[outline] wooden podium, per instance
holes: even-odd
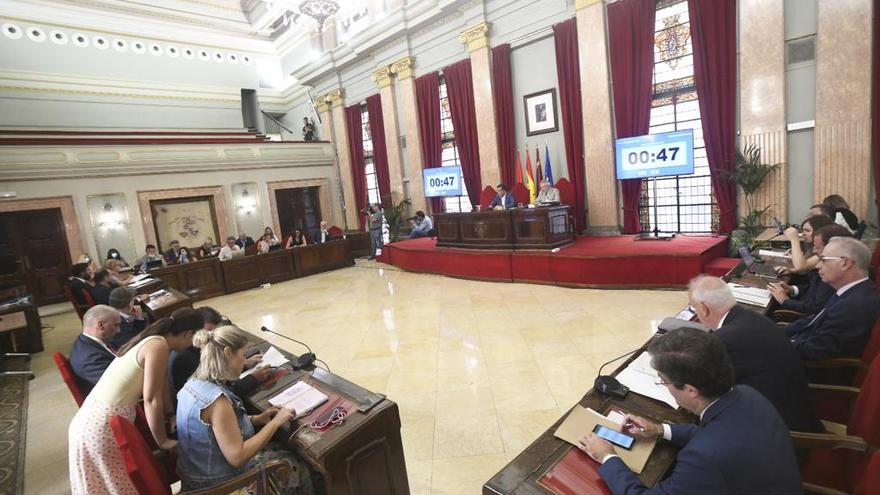
[[[434,217],[434,223],[438,233],[437,247],[510,250],[519,249],[551,249],[567,245],[573,242],[574,238],[570,220],[570,206],[563,206],[532,208],[517,208],[499,211],[485,211],[469,213],[459,213],[439,214]]]

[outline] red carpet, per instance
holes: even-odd
[[[437,274],[479,280],[514,282],[530,282],[564,286],[589,287],[683,287],[693,277],[703,272],[708,263],[727,255],[727,236],[679,236],[669,241],[636,241],[633,236],[577,237],[573,244],[555,253],[547,251],[496,251],[437,248],[435,241],[427,238],[402,241],[385,245],[380,261],[394,265],[408,271]]]

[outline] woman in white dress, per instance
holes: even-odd
[[[129,478],[110,425],[110,417],[116,414],[134,422],[138,402],[143,397],[147,421],[155,442],[163,449],[173,449],[177,443],[166,436],[166,417],[174,422],[167,375],[168,356],[171,350],[181,352],[191,347],[194,332],[204,327],[201,313],[189,308],[175,310],[170,317],[160,319],[136,336],[118,352],[117,357],[106,370],[73,419],[69,428],[69,468],[71,491],[74,495],[119,494],[138,493]]]

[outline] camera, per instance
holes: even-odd
[[[367,207],[360,210],[358,211],[361,213],[365,215],[369,215],[373,213],[371,207]]]

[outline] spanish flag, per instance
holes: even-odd
[[[526,148],[526,167],[527,179],[526,186],[529,191],[530,204],[534,204],[537,196],[537,189],[533,174],[532,169],[531,161],[529,151],[527,146]]]

